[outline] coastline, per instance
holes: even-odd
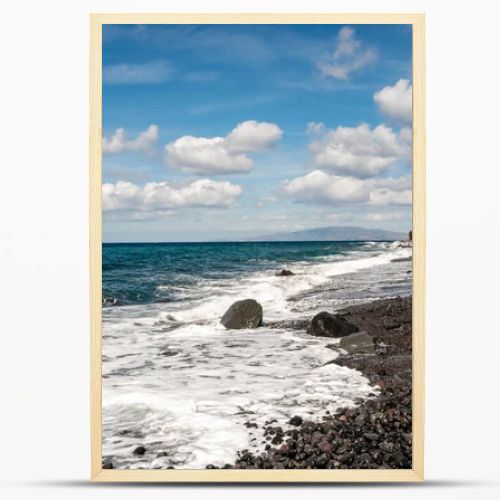
[[[403,298],[384,299],[343,309],[340,314],[372,337],[376,346],[375,352],[368,354],[343,354],[331,362],[361,371],[380,391],[378,395],[359,401],[359,405],[354,408],[342,408],[332,415],[327,411],[318,422],[295,420],[296,427],[285,431],[278,423],[270,423],[263,428],[266,443],[266,452],[256,455],[242,449],[234,465],[227,464],[223,468],[256,469],[326,468],[331,469],[385,469],[389,468],[406,469],[412,467],[412,379],[411,375],[412,359],[411,320],[412,296]]]
[[[225,282],[205,281],[207,289],[196,288],[194,300],[168,301],[166,307],[158,302],[106,308],[104,387],[106,391],[103,467],[108,468],[356,468],[374,467],[365,455],[361,464],[355,458],[365,450],[358,444],[354,455],[349,452],[353,445],[341,436],[345,446],[332,449],[342,441],[322,443],[335,435],[322,426],[344,407],[342,434],[354,435],[359,431],[347,425],[363,402],[361,398],[372,400],[379,392],[385,392],[392,383],[390,376],[405,359],[401,352],[387,359],[384,380],[377,369],[382,357],[348,355],[340,350],[339,339],[311,335],[306,331],[314,315],[323,310],[341,314],[378,343],[377,354],[396,352],[383,346],[399,345],[401,334],[406,335],[411,350],[411,299],[398,299],[410,302],[408,319],[397,334],[403,315],[398,307],[393,307],[391,315],[373,305],[398,301],[386,297],[405,296],[411,291],[411,266],[406,243],[367,246],[347,248],[346,258],[320,259],[296,257],[292,275],[278,274],[264,258],[262,269]],[[228,330],[219,324],[222,312],[240,296],[256,297],[264,307],[264,323],[258,329]],[[402,456],[388,457],[376,466],[403,468],[411,449]],[[288,439],[302,442],[306,457],[293,443],[288,450],[282,448]],[[164,275],[152,282],[163,292]],[[131,375],[141,383],[130,390]],[[295,417],[301,418],[298,426],[288,422]],[[177,405],[181,391],[183,404]],[[394,452],[405,446],[399,442]],[[250,360],[239,365],[239,359]]]

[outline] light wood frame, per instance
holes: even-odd
[[[90,227],[90,289],[91,457],[91,480],[107,482],[234,482],[415,482],[424,480],[424,330],[425,308],[425,75],[425,14],[280,14],[144,14],[90,14],[90,194],[89,205]],[[403,470],[206,470],[102,470],[102,463],[102,291],[102,160],[101,156],[102,132],[102,24],[364,24],[411,24],[413,33],[413,234],[413,373],[413,469]]]

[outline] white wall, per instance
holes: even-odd
[[[148,487],[143,489],[85,484],[89,476],[88,243],[87,235],[88,13],[118,11],[280,11],[286,5],[289,11],[356,11],[427,12],[428,126],[428,252],[426,473],[429,485],[412,487],[318,487],[310,493],[296,486],[269,489],[274,497],[298,498],[311,494],[321,499],[337,494],[345,498],[389,498],[435,496],[443,498],[499,498],[499,485],[488,482],[498,473],[500,441],[498,423],[498,361],[500,357],[499,294],[500,271],[499,138],[498,2],[484,0],[447,2],[441,1],[271,1],[177,1],[47,0],[40,2],[15,1],[2,4],[2,64],[0,120],[2,143],[0,198],[2,220],[0,226],[1,424],[0,471],[8,498],[128,498],[139,494],[158,498],[171,494],[177,498],[202,495],[206,498],[250,498],[267,492],[269,487],[218,489]]]

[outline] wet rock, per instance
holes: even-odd
[[[224,325],[228,329],[234,329],[257,328],[262,324],[263,314],[262,306],[258,302],[253,299],[245,299],[233,303],[229,309],[225,313],[221,319],[220,323]]]
[[[160,351],[160,355],[168,357],[174,356],[178,354],[180,352],[169,348],[165,348]]]
[[[102,300],[102,305],[105,306],[115,306],[123,304],[121,302],[121,301],[115,298],[111,297],[103,297]]]
[[[133,450],[133,454],[138,455],[144,455],[146,451],[145,447],[143,446],[138,446]]]
[[[294,416],[289,420],[288,424],[292,425],[297,426],[301,425],[303,421],[302,417],[298,416]]]
[[[341,338],[339,346],[347,351],[352,354],[354,353],[361,354],[363,353],[370,354],[374,352],[374,345],[372,337],[365,332],[356,332]]]
[[[323,337],[333,337],[337,338],[346,336],[359,331],[358,327],[350,323],[343,317],[339,315],[326,312],[319,312],[312,320],[306,332],[311,335]]]
[[[267,329],[268,328],[277,329],[300,330],[306,330],[309,324],[309,320],[305,319],[285,319],[287,320],[270,321],[266,321],[265,325]]]
[[[276,276],[291,276],[295,275],[295,273],[291,271],[286,269],[282,269],[282,270],[276,273]]]
[[[405,257],[403,258],[397,258],[391,259],[391,262],[405,262],[412,261],[412,257]]]

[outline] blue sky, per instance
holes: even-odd
[[[268,233],[335,225],[356,225],[406,231],[411,227],[411,25],[104,25],[103,34],[103,241],[194,241],[241,238]]]

